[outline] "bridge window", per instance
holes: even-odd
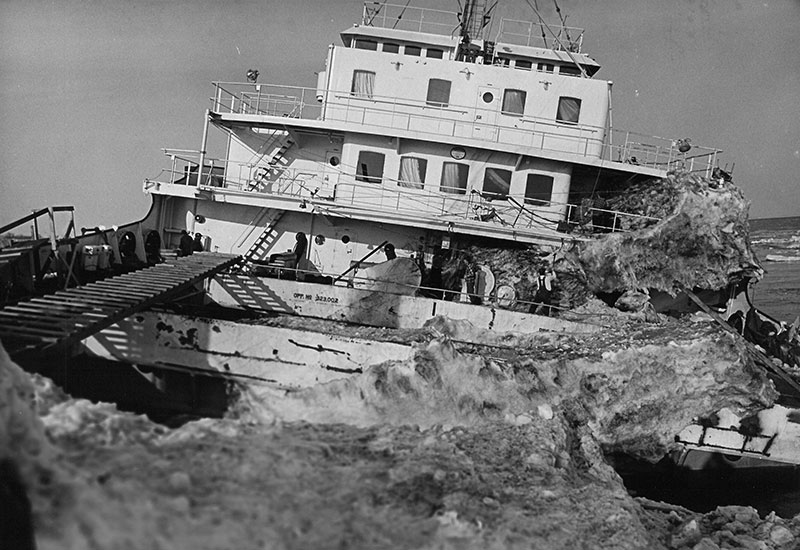
[[[554,65],[549,63],[538,63],[537,68],[538,71],[543,72],[554,72]]]
[[[502,108],[501,113],[509,115],[516,115],[521,116],[524,112],[526,97],[526,92],[521,90],[507,89],[504,92]]]
[[[469,166],[465,164],[449,162],[444,162],[443,167],[440,190],[445,193],[458,194],[466,194],[467,183],[468,181]]]
[[[423,189],[425,180],[427,165],[427,159],[412,157],[401,157],[400,168],[398,179],[398,185],[402,187],[418,189]]]
[[[378,42],[374,40],[367,39],[361,38],[356,38],[354,41],[354,46],[356,49],[360,49],[377,51]]]
[[[388,53],[399,53],[399,45],[395,43],[384,43],[382,47],[382,51]]]
[[[356,181],[380,184],[382,181],[384,166],[385,154],[369,151],[360,151],[358,161],[356,173]]]
[[[582,73],[578,67],[571,65],[564,65],[559,67],[559,74],[571,76],[578,76]]]
[[[525,193],[525,203],[536,206],[549,206],[552,195],[552,190],[554,179],[553,177],[540,174],[528,174]]]
[[[404,51],[405,55],[414,56],[420,56],[421,54],[421,47],[412,45],[407,45],[404,47]]]
[[[560,97],[558,107],[556,118],[558,122],[574,124],[578,123],[581,105],[581,100],[577,98],[567,97]]]
[[[359,97],[372,98],[374,92],[375,72],[360,70],[354,70],[351,88],[351,94]]]
[[[486,168],[483,186],[483,193],[490,195],[495,199],[506,199],[510,188],[512,172],[508,170],[493,168]]]
[[[518,59],[515,63],[515,67],[516,69],[525,70],[531,70],[532,66],[532,62],[530,60],[526,60]]]
[[[441,107],[448,107],[451,88],[451,81],[440,79],[430,79],[428,86],[426,104]]]
[[[443,57],[444,51],[441,49],[432,48],[428,48],[426,52],[426,56],[429,58],[433,58],[442,59]]]

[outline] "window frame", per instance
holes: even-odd
[[[422,53],[422,47],[417,45],[409,44],[405,44],[403,50],[403,54],[406,55],[416,57],[421,57]],[[409,47],[413,51],[409,53]],[[416,49],[416,53],[412,53],[415,51]]]
[[[438,48],[426,48],[426,58],[437,59],[443,59],[444,57],[444,49]],[[439,55],[432,55],[431,56],[432,52],[434,52],[438,54]]]
[[[466,191],[469,184],[469,174],[470,164],[461,162],[444,161],[442,164],[442,173],[439,187],[439,191],[442,193],[456,195],[466,195]],[[459,175],[459,187],[446,186],[444,185],[445,177],[445,172],[448,166],[458,166]],[[463,179],[463,188],[461,185]]]
[[[545,207],[551,206],[552,202],[553,187],[555,180],[554,176],[538,173],[529,173],[526,178],[526,183],[523,204],[534,206]],[[531,193],[532,186],[538,186],[542,184],[544,179],[547,179],[549,184],[549,190],[547,199],[540,198],[532,195],[544,195],[544,191],[538,191],[535,193]],[[539,181],[535,181],[537,178]]]
[[[438,78],[429,78],[426,96],[426,105],[441,108],[449,106],[450,96],[452,89],[452,81]],[[432,85],[435,83],[446,83],[446,101],[439,101],[444,97],[432,97],[432,91],[439,93],[443,90],[433,89]]]
[[[558,107],[557,105],[556,121],[557,123],[573,125],[577,125],[579,124],[582,101],[581,99],[569,96],[559,96]],[[569,100],[577,102],[577,112],[575,116],[575,120],[565,119],[567,118],[562,118],[562,103],[566,103],[565,100]]]
[[[400,46],[402,46],[398,43],[390,42],[385,42],[383,43],[382,44],[381,51],[385,53],[392,53],[396,54],[400,53]],[[393,51],[392,52],[392,47],[397,48]],[[388,45],[389,49],[386,49]]]
[[[380,152],[369,150],[360,150],[359,153],[356,165],[355,181],[373,184],[382,185],[384,176],[386,155]],[[377,157],[380,157],[380,175],[370,175],[368,170],[364,169],[364,173],[362,173],[362,168],[368,168],[372,165],[368,158],[369,156],[373,156],[373,160],[377,159]]]
[[[407,189],[424,189],[425,183],[427,176],[428,159],[412,155],[402,155],[400,158],[400,162],[398,171],[397,186]],[[419,182],[403,179],[403,172],[404,160],[416,160],[420,165],[420,169],[421,181]]]
[[[351,89],[350,94],[355,97],[370,99],[372,99],[374,95],[374,89],[376,77],[376,71],[371,71],[359,69],[354,69],[351,84]],[[357,77],[359,75],[371,75],[371,88],[373,89],[363,92],[357,91],[356,87]]]
[[[525,90],[515,89],[509,88],[503,90],[503,99],[501,105],[501,114],[511,116],[524,116],[524,114],[527,98],[527,91]],[[522,94],[522,109],[520,112],[512,111],[506,108],[509,96],[509,92],[514,92]]]
[[[357,37],[353,41],[353,48],[362,50],[371,51],[378,51],[378,47],[379,43],[377,40],[369,38]],[[361,47],[360,44],[374,44],[375,47]]]
[[[513,171],[505,168],[493,167],[486,167],[484,171],[484,176],[481,191],[482,195],[491,195],[491,200],[507,200],[510,193]],[[499,176],[503,183],[508,188],[503,192],[499,192],[492,190],[487,190],[487,184],[494,185],[494,180],[489,177],[490,172]]]

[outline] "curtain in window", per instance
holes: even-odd
[[[576,98],[566,97],[561,97],[559,100],[558,110],[556,120],[560,122],[577,123],[579,118],[581,100]]]
[[[419,189],[423,189],[427,160],[411,157],[401,157],[400,171],[398,185],[402,187]]]
[[[523,115],[526,98],[526,91],[509,89],[504,91],[504,96],[502,110],[503,114]]]
[[[465,194],[467,181],[468,166],[455,163],[444,163],[441,184],[441,191],[444,192],[458,194]]]
[[[359,97],[372,98],[373,96],[375,77],[375,72],[355,70],[353,74],[351,93]]]

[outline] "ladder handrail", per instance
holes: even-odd
[[[74,212],[74,206],[56,206],[54,207],[47,207],[31,213],[0,228],[0,234],[4,233],[10,230],[20,226],[28,222],[36,220],[40,217],[51,212]]]

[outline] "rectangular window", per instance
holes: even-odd
[[[577,76],[581,74],[579,68],[575,66],[571,65],[564,65],[559,67],[559,74],[571,76]]]
[[[409,45],[404,46],[404,51],[405,55],[414,56],[420,56],[421,54],[421,47],[417,46]]]
[[[382,181],[385,155],[380,153],[369,151],[360,151],[358,161],[356,173],[356,181],[380,184]]]
[[[451,88],[451,81],[440,79],[430,79],[429,81],[426,100],[427,104],[442,107],[448,107]]]
[[[493,168],[486,168],[483,186],[483,193],[489,195],[494,199],[506,199],[510,188],[512,172],[508,170]]]
[[[551,200],[554,177],[538,174],[528,174],[525,193],[525,203],[536,206],[548,206]]]
[[[515,67],[516,69],[525,70],[531,70],[532,66],[532,62],[530,60],[526,60],[518,59],[515,63]]]
[[[427,159],[412,157],[401,157],[400,170],[398,180],[398,186],[402,187],[418,189],[423,189],[425,180],[427,165]]]
[[[581,104],[581,100],[577,98],[567,97],[560,97],[559,100],[558,109],[556,119],[558,122],[574,124],[578,123]]]
[[[549,63],[538,63],[537,68],[538,71],[543,72],[554,72],[554,65]]]
[[[356,96],[360,97],[369,98],[373,98],[375,78],[376,73],[371,71],[355,70],[353,74],[351,93]]]
[[[504,92],[502,108],[501,112],[504,114],[522,116],[524,112],[526,97],[526,92],[521,90],[507,89]]]
[[[440,189],[443,193],[462,194],[466,194],[467,183],[468,181],[469,166],[465,164],[449,162],[443,162],[443,168]]]
[[[383,52],[390,53],[399,53],[399,45],[394,43],[384,43],[382,49]]]
[[[428,48],[426,52],[426,57],[431,58],[442,59],[443,57],[444,51],[441,49]]]
[[[377,51],[377,47],[378,45],[377,41],[361,38],[356,38],[354,41],[354,46],[356,49],[360,49]]]

